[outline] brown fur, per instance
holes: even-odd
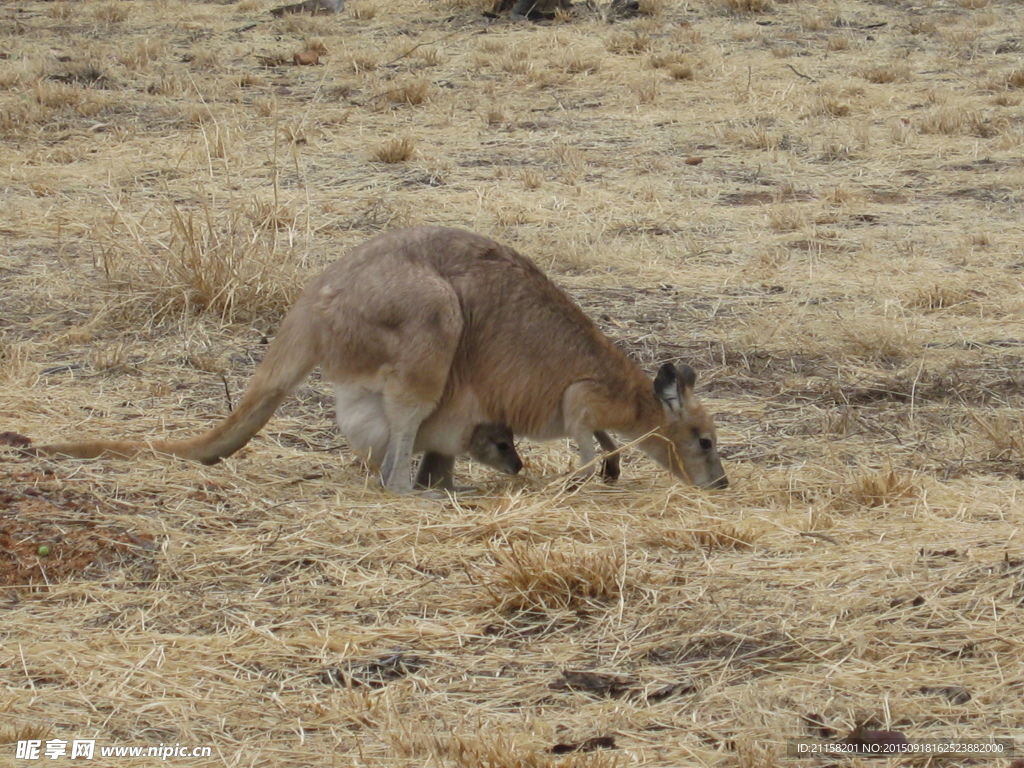
[[[696,374],[686,367],[663,366],[654,384],[592,321],[527,258],[478,234],[447,228],[421,227],[390,232],[365,243],[334,263],[305,289],[285,319],[263,363],[257,369],[238,408],[211,431],[190,440],[146,443],[107,441],[40,446],[35,452],[76,456],[116,455],[129,457],[147,448],[210,464],[239,450],[266,422],[286,395],[317,365],[337,390],[339,425],[353,444],[384,449],[381,471],[384,485],[399,492],[412,488],[411,463],[415,442],[445,456],[465,452],[476,424],[503,424],[518,434],[543,440],[568,435],[576,440],[584,465],[594,460],[593,434],[610,431],[639,442],[641,449],[680,478],[700,486],[721,486],[727,483],[717,452],[713,421],[692,392]]]

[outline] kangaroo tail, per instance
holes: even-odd
[[[148,451],[168,454],[207,464],[214,464],[238,451],[268,422],[280,404],[308,375],[317,362],[318,342],[316,329],[310,327],[304,313],[292,311],[285,318],[265,358],[255,371],[237,408],[211,430],[192,439],[180,441],[125,441],[105,440],[51,444],[27,447],[21,450],[29,454],[93,458],[104,456],[130,458]]]

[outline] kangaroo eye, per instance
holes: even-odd
[[[702,450],[709,451],[713,448],[713,444],[712,440],[705,438],[699,438],[699,444]]]

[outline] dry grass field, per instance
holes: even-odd
[[[610,22],[595,5],[542,25],[487,19],[485,0],[354,0],[337,16],[271,18],[269,0],[218,3],[171,0],[24,2],[0,4],[0,428],[35,439],[194,436],[230,410],[299,286],[347,249],[391,228],[428,222],[484,232],[532,257],[649,370],[674,359],[700,370],[699,392],[716,417],[731,488],[709,493],[681,486],[639,453],[627,453],[620,483],[565,489],[574,454],[566,443],[520,445],[527,469],[513,479],[460,462],[459,473],[481,492],[447,501],[385,494],[332,430],[330,393],[314,377],[243,452],[213,468],[150,456],[134,462],[41,460],[0,448],[0,765],[13,764],[17,739],[97,739],[100,744],[211,746],[214,758],[93,761],[97,765],[358,766],[465,768],[606,768],[638,765],[758,768],[784,764],[787,739],[841,737],[859,726],[900,730],[909,740],[1018,738],[1024,725],[1024,372],[1024,5],[1012,0],[641,0],[641,15]],[[295,65],[301,52],[318,53],[318,65]],[[943,765],[1008,763],[963,758]]]

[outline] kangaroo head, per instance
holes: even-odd
[[[696,372],[688,365],[676,366],[670,363],[661,366],[654,381],[654,391],[663,408],[663,420],[651,437],[643,441],[640,446],[650,457],[668,469],[677,477],[693,485],[708,488],[725,488],[728,483],[717,449],[717,438],[714,421],[695,395]]]
[[[477,426],[473,431],[468,448],[468,453],[475,461],[508,474],[517,474],[522,468],[522,462],[516,450],[512,430],[503,424],[485,423]]]

